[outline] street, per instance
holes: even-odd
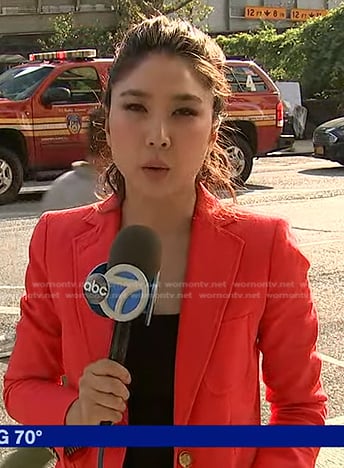
[[[344,296],[343,292],[344,274],[343,249],[344,237],[344,168],[338,164],[305,156],[284,156],[264,158],[254,161],[254,168],[245,190],[238,194],[238,203],[255,211],[267,214],[279,215],[289,220],[298,239],[301,249],[311,262],[310,278],[320,318],[319,351],[323,359],[323,380],[329,399],[329,424],[344,424]],[[29,184],[22,193],[19,200],[14,204],[0,207],[0,309],[1,315],[0,334],[12,330],[18,318],[18,302],[23,291],[24,277],[28,256],[28,245],[32,231],[39,215],[41,191],[46,190],[46,184]],[[317,468],[344,467],[344,449],[322,449],[318,462]],[[9,424],[13,422],[0,407],[0,424]],[[0,364],[1,380],[6,367],[6,363],[4,359]],[[263,421],[267,420],[268,408],[263,404]],[[0,461],[5,452],[3,448],[0,452]]]

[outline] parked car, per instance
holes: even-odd
[[[224,121],[224,125],[221,132],[223,139],[223,145],[231,162],[234,179],[239,182],[245,182],[250,176],[253,165],[253,160],[275,150],[280,149],[289,145],[288,136],[283,131],[285,120],[284,108],[279,89],[272,80],[258,64],[251,60],[237,57],[232,57],[227,59],[227,77],[230,84],[232,94],[228,103],[228,119]]]
[[[328,121],[318,126],[313,133],[313,139],[314,157],[337,162],[342,165],[344,165],[344,116],[336,119]]]

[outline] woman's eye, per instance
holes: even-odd
[[[125,110],[128,110],[136,112],[144,112],[146,110],[144,106],[141,104],[135,103],[131,103],[129,104],[125,104],[124,107]]]
[[[188,116],[196,116],[198,114],[196,110],[189,108],[179,108],[181,109],[177,109],[174,113],[175,115]]]

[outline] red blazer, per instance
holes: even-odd
[[[309,263],[298,249],[287,223],[283,220],[226,208],[202,188],[200,192],[193,222],[184,299],[182,305],[176,357],[174,421],[176,425],[260,425],[259,372],[259,350],[263,356],[263,378],[267,388],[267,398],[271,405],[271,424],[306,424],[323,425],[326,414],[326,399],[320,382],[321,362],[316,352],[318,322],[307,279]],[[30,260],[26,276],[26,293],[21,302],[21,318],[17,327],[17,339],[4,381],[4,402],[11,417],[25,425],[62,425],[68,408],[78,395],[78,382],[86,365],[101,358],[107,357],[113,324],[110,319],[100,317],[90,310],[82,294],[83,281],[95,265],[107,261],[110,246],[120,226],[121,213],[114,196],[103,202],[80,208],[44,214],[35,228],[30,245]],[[309,468],[314,466],[318,449],[199,448],[177,447],[175,451],[175,468],[189,466],[196,468]],[[68,457],[59,449],[59,468],[94,468],[96,464],[96,449],[84,449]],[[121,468],[126,449],[113,448],[105,450],[105,468]],[[69,386],[60,386],[60,376],[67,375]]]

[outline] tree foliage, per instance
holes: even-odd
[[[132,25],[137,23],[145,18],[160,14],[164,14],[173,17],[178,17],[190,20],[196,25],[206,30],[205,20],[212,11],[212,7],[208,6],[201,0],[153,0],[149,1],[143,0],[123,0],[119,1],[113,0],[113,23],[110,28],[104,28],[98,21],[93,27],[79,26],[75,25],[75,14],[71,13],[57,16],[54,20],[52,25],[53,33],[47,40],[40,40],[39,44],[42,50],[49,50],[83,48],[96,48],[99,56],[108,56],[113,54],[113,50],[114,44],[120,40],[124,32]]]
[[[280,34],[276,30],[272,25],[263,23],[261,28],[257,32],[235,34],[229,37],[218,36],[217,41],[228,55],[245,55],[255,60],[263,66],[275,80],[300,81],[306,97],[322,94],[327,95],[340,92],[344,89],[344,55],[342,51],[344,40],[344,3],[337,8],[330,11],[328,15],[310,20],[299,26],[291,28]]]
[[[79,26],[78,28],[74,23],[74,17],[72,13],[67,13],[69,14],[57,16],[53,23],[53,34],[46,40],[39,40],[38,42],[42,50],[46,51],[66,49],[89,48],[96,48],[99,55],[102,56],[106,56],[112,53],[114,40],[115,40],[112,30],[104,28],[97,22],[94,27]]]

